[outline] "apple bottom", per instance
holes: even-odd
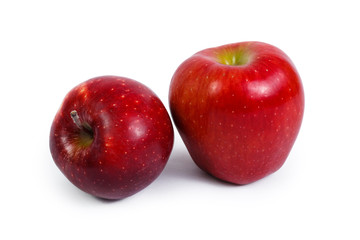
[[[256,151],[252,153],[253,158],[249,158],[244,154],[234,153],[230,155],[222,153],[228,151],[233,152],[237,148],[236,145],[227,145],[225,144],[219,148],[223,150],[213,150],[211,153],[202,151],[191,151],[190,155],[197,166],[210,175],[220,180],[234,184],[243,185],[251,183],[261,179],[279,170],[287,159],[289,152],[277,151],[274,153],[277,157],[272,160],[270,156],[263,155],[263,152],[254,150]],[[184,140],[186,146],[190,145],[194,146],[197,144]],[[202,145],[201,147],[196,147],[199,149],[205,149]],[[202,159],[201,161],[197,161],[196,159]]]
[[[277,108],[277,114],[271,114],[275,110],[271,108],[264,109],[256,114],[243,112],[235,116],[230,111],[222,110],[221,114],[217,111],[209,116],[208,120],[201,122],[202,117],[196,120],[194,124],[186,127],[183,123],[177,122],[183,131],[179,131],[182,138],[194,162],[203,170],[213,176],[227,182],[243,185],[251,183],[265,177],[281,168],[287,158],[296,139],[301,123],[301,118],[302,112],[295,112],[291,105],[286,104]]]
[[[87,193],[94,195],[96,197],[111,200],[116,200],[125,198],[130,196],[140,191],[145,188],[150,184],[148,181],[154,181],[157,177],[157,175],[147,173],[147,179],[141,179],[142,175],[140,174],[136,176],[137,180],[135,183],[133,180],[121,180],[121,172],[109,171],[103,173],[105,174],[96,180],[92,180],[84,185],[82,181],[74,174],[74,178],[69,179],[72,183],[80,189]],[[117,184],[109,184],[109,182],[117,182]],[[91,184],[91,187],[84,187],[90,184]],[[121,194],[118,193],[121,192]]]
[[[141,153],[141,151],[137,150],[137,154],[148,157],[142,157],[141,160],[123,156],[113,157],[112,162],[118,162],[117,166],[110,166],[107,161],[97,161],[91,164],[86,160],[86,167],[80,163],[66,164],[63,169],[59,166],[62,171],[75,186],[87,193],[94,195],[95,197],[112,200],[122,199],[130,196],[140,191],[149,185],[158,177],[165,167],[167,160],[166,154],[153,154],[154,152],[159,153],[159,149],[154,146],[146,149],[146,153]]]

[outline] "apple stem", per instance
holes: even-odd
[[[74,110],[70,112],[70,115],[72,119],[75,124],[79,129],[79,143],[85,147],[90,145],[92,142],[94,138],[94,133],[91,127],[87,122],[81,121],[81,120],[76,110]]]
[[[70,115],[73,121],[78,128],[81,129],[83,128],[81,121],[76,110],[74,110],[70,112]]]
[[[76,110],[74,110],[70,112],[70,115],[72,119],[75,124],[79,129],[84,131],[91,135],[93,135],[93,131],[91,127],[87,122],[83,122],[81,121],[79,116]]]

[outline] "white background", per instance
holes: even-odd
[[[88,1],[10,1],[2,0],[0,4],[0,189],[0,239],[137,239],[330,239],[360,239],[360,173],[359,140],[360,106],[359,86],[360,40],[359,34],[360,14],[356,1],[225,1]],[[306,108],[302,128],[290,155],[282,168],[271,176],[250,185],[238,186],[223,183],[210,177],[197,168],[189,156],[177,132],[173,152],[163,173],[148,188],[129,198],[114,202],[102,201],[78,190],[62,175],[53,162],[48,145],[50,125],[65,94],[77,84],[95,76],[114,75],[129,77],[145,84],[155,91],[168,108],[168,88],[172,75],[180,63],[196,52],[205,48],[247,40],[256,40],[273,44],[287,53],[296,65],[304,84],[306,99]]]

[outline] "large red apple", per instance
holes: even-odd
[[[131,195],[143,189],[156,179],[163,170],[171,152],[173,144],[173,129],[168,113],[159,98],[148,88],[142,84],[133,80],[121,77],[105,76],[88,80],[74,88],[68,93],[56,115],[51,128],[50,139],[50,148],[54,161],[66,177],[76,186],[86,192],[98,197],[108,199],[121,199]]]
[[[241,42],[208,49],[198,52],[180,65],[173,76],[170,87],[169,98],[171,113],[176,126],[192,158],[199,167],[208,173],[220,179],[237,184],[247,184],[260,179],[276,171],[282,166],[288,155],[298,134],[303,117],[304,107],[304,93],[300,77],[294,65],[286,54],[277,48],[268,44],[259,42]]]

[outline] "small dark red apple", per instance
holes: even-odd
[[[303,116],[304,108],[304,93],[300,77],[294,65],[286,54],[277,48],[268,44],[259,42],[241,42],[208,49],[198,52],[180,65],[173,76],[170,87],[169,98],[171,113],[176,126],[192,158],[199,167],[210,174],[220,179],[237,184],[247,184],[260,179],[278,170],[284,163],[294,143],[299,131]]]
[[[112,76],[106,76],[91,79],[77,86],[68,93],[56,115],[51,128],[50,137],[50,148],[52,156],[56,164],[62,172],[75,186],[88,193],[101,198],[110,199],[121,199],[129,196],[143,189],[156,179],[165,167],[173,146],[173,130],[170,118],[164,106],[160,100],[149,88],[138,82],[127,78]]]

